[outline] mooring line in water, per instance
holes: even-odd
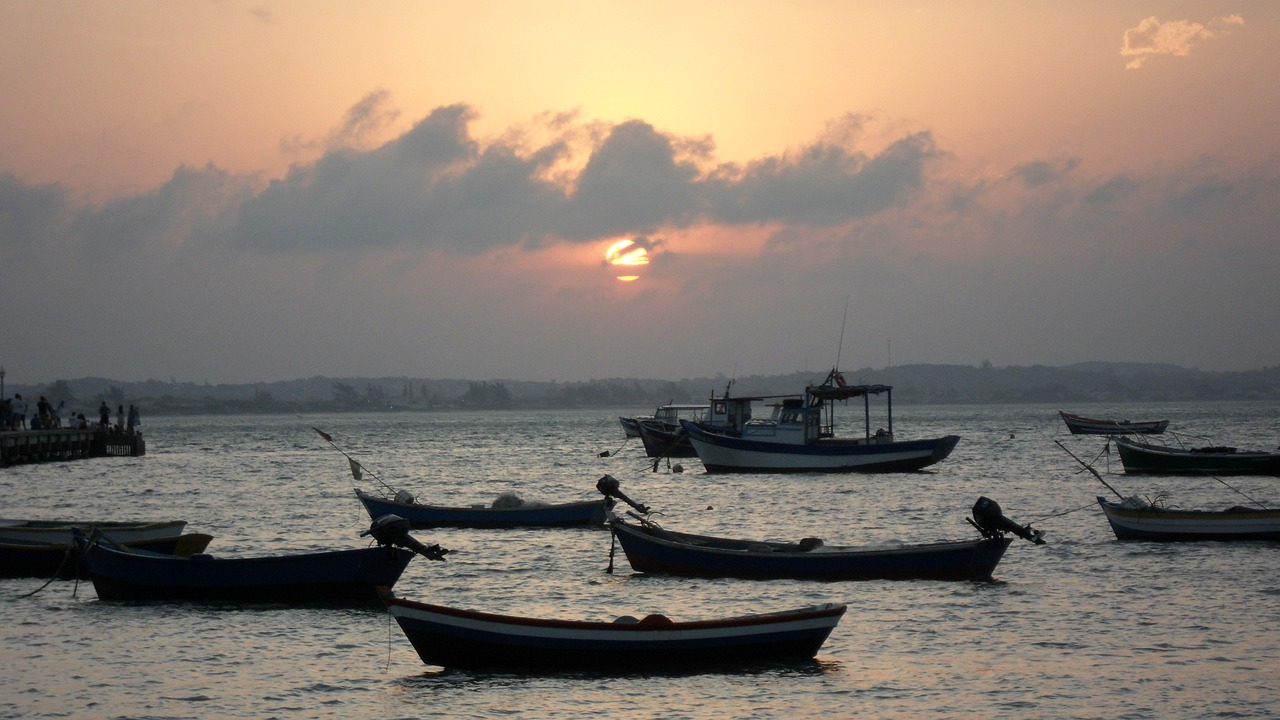
[[[1067,515],[1078,511],[1087,509],[1096,506],[1096,501],[1083,506],[1041,517],[1032,519],[1030,523],[1038,523],[1050,519]]]
[[[38,588],[28,593],[16,596],[18,598],[24,598],[32,596],[43,590],[51,583],[60,576],[63,569],[74,552],[70,549],[64,551],[64,556],[59,566],[48,580]]]
[[[627,437],[619,448],[611,452],[606,450],[602,452],[597,455],[599,457],[607,457],[616,456],[627,444],[631,438]]]

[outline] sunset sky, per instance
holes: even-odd
[[[579,381],[615,377],[684,378],[927,363],[1055,366],[1090,360],[1170,363],[1206,370],[1247,370],[1280,365],[1280,2],[1166,2],[451,2],[9,0],[0,4],[0,355],[10,384],[94,376],[221,383],[284,380],[320,375]]]

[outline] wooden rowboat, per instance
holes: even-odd
[[[1208,475],[1267,475],[1280,476],[1280,452],[1258,451],[1243,451],[1233,447],[1222,446],[1191,448],[1179,448],[1142,442],[1122,437],[1116,437],[1111,439],[1116,446],[1126,473],[1131,474]]]
[[[607,498],[570,503],[549,505],[516,500],[505,504],[499,501],[489,505],[457,506],[443,506],[417,503],[412,495],[402,490],[390,497],[379,496],[356,488],[355,493],[372,519],[390,513],[405,518],[416,529],[448,527],[495,528],[539,526],[548,527],[603,525],[609,504]]]
[[[1221,540],[1280,540],[1280,509],[1257,509],[1238,506],[1219,511],[1178,509],[1165,507],[1158,503],[1150,503],[1134,495],[1117,503],[1098,495],[1097,501],[1118,539],[1126,540],[1179,541]]]
[[[78,578],[88,579],[88,575],[79,559],[78,551],[73,543],[12,542],[0,542],[0,577]],[[209,534],[188,533],[174,536],[133,541],[122,543],[128,547],[163,554],[185,557],[204,552],[213,538]]]
[[[425,547],[407,534],[408,524],[400,518],[389,517],[376,519],[367,534],[373,534],[379,545],[369,548],[241,558],[217,558],[199,553],[186,559],[118,546],[101,533],[75,535],[76,543],[100,600],[165,600],[230,601],[262,603],[316,603],[377,601],[379,587],[393,587],[416,552],[434,560],[442,560],[445,551],[437,546]]]
[[[185,520],[153,522],[42,520],[0,519],[0,542],[17,542],[70,545],[72,541],[72,528],[78,527],[83,532],[88,533],[97,530],[110,534],[115,541],[124,543],[152,539],[174,537],[181,533],[186,524]]]
[[[1137,421],[1106,419],[1096,419],[1059,411],[1061,417],[1072,434],[1111,435],[1136,434],[1158,434],[1163,433],[1169,424],[1169,420]]]
[[[661,672],[679,669],[695,670],[812,660],[846,610],[846,605],[829,603],[787,611],[699,621],[676,622],[659,613],[639,619],[627,616],[610,622],[517,617],[440,606],[398,598],[388,592],[382,599],[425,665],[488,671],[542,672],[564,670]]]
[[[975,525],[984,536],[975,540],[903,545],[865,546],[830,546],[815,538],[805,538],[797,542],[742,540],[669,531],[641,516],[629,513],[640,522],[635,525],[616,518],[610,524],[633,570],[640,572],[703,577],[735,577],[753,579],[869,580],[878,579],[901,580],[923,579],[988,581],[1012,540],[1005,532],[1013,532],[1041,545],[1043,533],[1015,525],[1001,514],[998,505],[983,497],[974,508]],[[994,515],[987,512],[986,502],[994,507]],[[1004,522],[987,520],[997,516]]]

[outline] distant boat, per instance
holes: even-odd
[[[1144,434],[1162,434],[1169,424],[1168,420],[1137,421],[1106,419],[1094,419],[1059,411],[1061,417],[1072,434],[1105,435]]]
[[[564,670],[657,673],[679,670],[704,670],[812,660],[846,611],[846,605],[830,603],[780,612],[715,619],[679,622],[657,613],[639,619],[625,615],[611,622],[515,617],[440,606],[398,598],[388,592],[382,599],[425,665],[483,671],[547,672]]]
[[[667,404],[657,408],[653,416],[630,418],[634,425],[635,436],[641,439],[648,457],[686,458],[695,456],[694,449],[683,432],[680,424],[683,419],[705,423],[708,419],[708,404]]]
[[[639,420],[648,416],[624,417],[620,416],[619,421],[624,433],[624,437],[629,438],[640,438],[639,425]]]
[[[447,506],[419,503],[409,490],[395,488],[367,469],[360,462],[337,446],[330,434],[313,427],[318,434],[347,459],[353,479],[358,482],[363,480],[365,474],[372,476],[384,489],[379,495],[356,488],[354,492],[372,519],[390,514],[403,518],[415,529],[446,527],[497,528],[527,526],[579,526],[592,525],[603,526],[607,511],[612,502],[608,496],[598,499],[558,504],[549,504],[524,500],[513,493],[502,493],[491,505]]]
[[[383,497],[356,488],[355,493],[372,519],[389,513],[408,519],[414,529],[449,527],[495,528],[539,526],[548,527],[604,525],[609,502],[607,498],[560,504],[545,504],[524,501],[511,494],[501,495],[492,505],[446,506],[418,503],[410,493],[402,489],[389,497]]]
[[[389,517],[376,520],[364,534],[373,534],[380,544],[369,548],[240,558],[220,558],[199,554],[184,558],[121,547],[100,533],[76,535],[76,543],[100,600],[154,600],[231,601],[261,603],[320,603],[376,601],[379,587],[392,587],[416,553],[439,561],[448,550],[424,546],[407,534],[408,524],[401,518]]]
[[[669,430],[655,423],[641,421],[638,425],[638,431],[647,456],[653,458],[689,458],[697,456],[695,450],[683,428],[677,426],[674,430]]]
[[[1098,495],[1097,501],[1119,540],[1180,541],[1221,540],[1280,540],[1280,509],[1257,509],[1237,506],[1222,511],[1176,509],[1150,503],[1135,496],[1116,503]]]
[[[1159,496],[1152,503],[1135,495],[1116,502],[1097,495],[1096,499],[1117,538],[1121,540],[1184,541],[1221,540],[1280,540],[1280,509],[1253,508],[1234,506],[1222,511],[1173,508],[1166,506]],[[1125,497],[1105,480],[1090,464],[1083,461],[1059,442],[1054,441],[1118,497]]]
[[[1263,475],[1280,476],[1280,452],[1256,451],[1243,451],[1227,446],[1215,446],[1192,448],[1177,448],[1154,444],[1123,437],[1115,437],[1110,440],[1115,444],[1126,473],[1133,474],[1202,475]]]
[[[822,384],[807,386],[801,396],[782,396],[769,420],[750,419],[749,403],[766,398],[713,398],[710,424],[681,421],[707,473],[750,472],[773,473],[798,472],[902,472],[919,470],[944,460],[960,440],[955,434],[929,439],[900,441],[895,439],[892,418],[892,387],[887,385],[846,385],[842,375],[833,369]],[[863,399],[865,432],[861,437],[835,438],[833,411],[835,401]],[[869,398],[885,394],[888,410],[887,427],[871,432]],[[737,422],[718,422],[723,415],[737,417]]]
[[[734,577],[752,579],[869,580],[878,579],[989,580],[1012,539],[1006,533],[1015,534],[1036,544],[1044,544],[1043,533],[1015,523],[1004,516],[997,502],[982,497],[974,504],[971,523],[983,537],[975,540],[913,544],[888,544],[880,546],[833,546],[811,537],[792,542],[732,539],[676,532],[663,528],[649,518],[627,513],[640,522],[634,525],[616,517],[609,523],[634,571],[697,577]]]

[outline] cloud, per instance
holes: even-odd
[[[766,157],[743,168],[715,165],[707,140],[677,137],[636,119],[592,130],[568,126],[565,117],[548,118],[555,126],[481,142],[470,132],[475,113],[463,104],[436,109],[403,135],[371,150],[338,146],[310,165],[297,166],[239,207],[234,244],[270,253],[391,248],[441,248],[468,254],[504,246],[537,246],[556,241],[580,242],[708,222],[747,224],[778,222],[833,225],[890,208],[922,183],[926,164],[940,153],[927,132],[900,138],[875,155],[825,139],[780,157]],[[365,118],[387,118],[382,95],[370,95],[348,114],[341,128],[363,128]],[[563,168],[581,142],[591,143],[580,166],[566,178]],[[527,137],[545,138],[529,147]]]
[[[1155,16],[1144,19],[1136,27],[1125,30],[1120,55],[1131,58],[1126,69],[1140,69],[1150,58],[1161,55],[1187,56],[1198,42],[1226,37],[1233,30],[1244,25],[1244,18],[1234,14],[1213,19],[1207,25],[1188,20],[1177,20],[1162,22]]]
[[[1015,167],[1012,172],[1013,176],[1019,179],[1029,187],[1037,187],[1061,179],[1077,169],[1080,163],[1079,158],[1068,158],[1055,161],[1043,160],[1036,160],[1021,164]]]

